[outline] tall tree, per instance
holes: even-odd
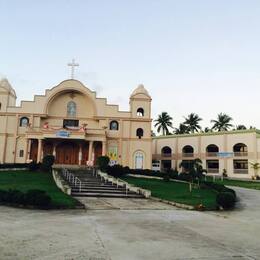
[[[162,112],[155,121],[155,127],[157,127],[157,131],[159,134],[162,130],[163,135],[169,135],[170,133],[169,128],[173,128],[172,123],[173,118],[166,112]]]
[[[202,119],[196,114],[194,113],[189,114],[186,118],[183,124],[185,124],[189,129],[191,133],[197,132],[201,129],[201,125],[200,127],[199,123]]]
[[[247,129],[245,125],[237,125],[236,128],[236,130],[246,130]]]
[[[219,113],[216,120],[211,120],[211,123],[215,124],[212,127],[213,130],[222,131],[228,131],[230,127],[234,126],[230,123],[233,119],[231,117],[224,113],[220,113],[220,115]]]
[[[186,125],[182,123],[180,123],[178,128],[174,128],[174,134],[185,134],[189,133],[189,127]]]

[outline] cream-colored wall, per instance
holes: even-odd
[[[54,88],[46,90],[44,95],[35,95],[33,101],[22,101],[20,106],[7,106],[7,113],[0,113],[1,124],[0,125],[0,148],[2,148],[2,152],[0,152],[0,162],[5,157],[5,162],[13,162],[22,163],[26,161],[26,154],[27,138],[43,138],[43,126],[47,121],[51,130],[63,126],[63,119],[67,119],[67,103],[72,100],[77,104],[77,115],[74,119],[80,120],[78,125],[87,124],[87,128],[91,130],[91,137],[88,130],[87,131],[86,140],[94,140],[107,140],[107,149],[112,145],[116,144],[118,148],[119,158],[119,162],[126,166],[133,167],[134,158],[133,160],[134,153],[138,150],[142,151],[145,155],[145,168],[151,168],[151,147],[152,143],[151,134],[151,121],[150,117],[151,113],[151,98],[144,94],[138,94],[131,98],[130,106],[134,109],[141,106],[145,111],[145,116],[141,118],[136,116],[136,111],[119,111],[118,105],[111,105],[107,104],[107,100],[102,98],[96,98],[96,93],[85,87],[81,82],[74,80],[67,80],[62,82]],[[30,128],[19,127],[20,118],[25,116],[29,118]],[[111,120],[117,120],[119,123],[119,131],[110,131],[109,126]],[[136,129],[141,127],[144,131],[144,135],[141,140],[136,137]],[[53,133],[45,133],[45,137],[55,137],[55,132]],[[8,136],[6,143],[6,151],[4,152],[5,137],[6,133]],[[20,150],[24,150],[24,157],[19,157]],[[0,102],[5,99],[5,96],[0,94]],[[83,138],[74,134],[70,138]],[[95,139],[95,130],[97,130],[98,135]],[[8,103],[14,105],[13,103]]]
[[[168,136],[160,138],[153,138],[153,152],[154,156],[160,155],[163,147],[168,146],[172,149],[172,153],[176,155],[176,150],[178,151],[177,160],[172,160],[172,167],[178,167],[179,162],[184,159],[181,155],[182,149],[185,145],[191,145],[194,149],[194,157],[198,157],[202,159],[204,168],[206,168],[206,160],[219,160],[219,172],[222,173],[224,168],[228,171],[228,176],[232,177],[249,178],[254,175],[254,171],[250,166],[250,162],[260,162],[260,139],[256,137],[256,130],[251,130],[239,132],[240,131],[232,132],[221,133],[211,134],[198,134],[181,136]],[[219,152],[233,152],[233,146],[239,143],[244,143],[248,148],[248,156],[244,157],[239,157],[235,156],[231,158],[226,158],[206,157],[206,147],[211,144],[216,144],[219,148]],[[233,160],[243,159],[248,160],[249,165],[248,170],[248,174],[235,174],[233,171]]]

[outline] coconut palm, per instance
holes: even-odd
[[[213,130],[222,131],[228,131],[230,127],[234,126],[230,123],[233,119],[231,117],[224,113],[220,113],[219,115],[218,113],[217,120],[211,120],[211,123],[215,123],[214,124],[212,128]]]
[[[237,125],[236,128],[236,130],[246,130],[247,129],[245,125]]]
[[[184,116],[185,120],[183,124],[185,124],[189,129],[191,133],[197,132],[201,129],[201,125],[200,127],[199,123],[202,119],[196,114],[194,113],[192,113],[188,115],[186,119]]]
[[[254,169],[254,179],[257,179],[258,177],[258,171],[260,168],[260,163],[257,162],[255,163],[250,162],[251,168]]]
[[[174,134],[185,134],[189,133],[189,127],[186,125],[182,123],[180,123],[178,128],[174,128]]]
[[[212,129],[208,127],[205,127],[204,129],[204,133],[212,132]]]
[[[170,135],[169,128],[173,128],[172,123],[173,118],[166,112],[162,112],[155,121],[155,127],[157,127],[157,131],[159,134],[162,130],[163,135]]]

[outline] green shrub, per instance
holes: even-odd
[[[0,190],[0,203],[2,204],[25,205],[35,206],[39,208],[49,208],[51,204],[51,199],[44,191],[40,190],[30,190],[26,193],[24,193],[18,190],[13,190],[11,189],[7,191],[3,190]]]
[[[27,169],[29,165],[30,164],[24,163],[6,163],[4,164],[0,164],[0,169],[15,169],[13,168],[21,169],[25,168]]]
[[[170,180],[170,174],[167,172],[166,172],[163,177],[163,179],[165,182],[169,182]]]
[[[113,166],[108,166],[107,168],[107,172],[106,170],[107,174],[108,174],[114,177],[119,178],[129,173],[130,172],[130,168],[128,167],[124,167],[121,165],[115,165]]]
[[[25,203],[28,205],[33,205],[42,208],[47,208],[49,207],[51,203],[51,199],[50,196],[45,193],[45,191],[35,189],[33,190],[29,190],[25,195]]]
[[[46,155],[43,159],[41,166],[41,170],[48,172],[50,172],[53,164],[54,164],[55,158],[53,155]]]
[[[187,173],[180,173],[178,176],[178,180],[189,182],[193,181],[192,180],[192,178],[191,174]]]
[[[219,192],[217,195],[216,200],[217,204],[222,207],[222,208],[228,210],[226,209],[230,209],[234,208],[234,207],[236,200],[236,199],[233,193],[229,192]]]
[[[40,168],[40,164],[38,164],[34,161],[33,161],[29,163],[28,167],[30,171],[35,171],[39,169]]]
[[[109,164],[110,160],[108,156],[101,156],[97,158],[97,165],[101,171],[106,171],[107,168]]]

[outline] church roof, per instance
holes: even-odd
[[[139,84],[138,86],[133,92],[131,96],[132,97],[133,97],[138,94],[146,95],[147,97],[151,98],[151,97],[148,92],[145,88],[143,84]]]
[[[12,87],[9,82],[6,78],[2,78],[0,81],[0,87],[1,87],[16,97],[16,93],[14,89]]]

